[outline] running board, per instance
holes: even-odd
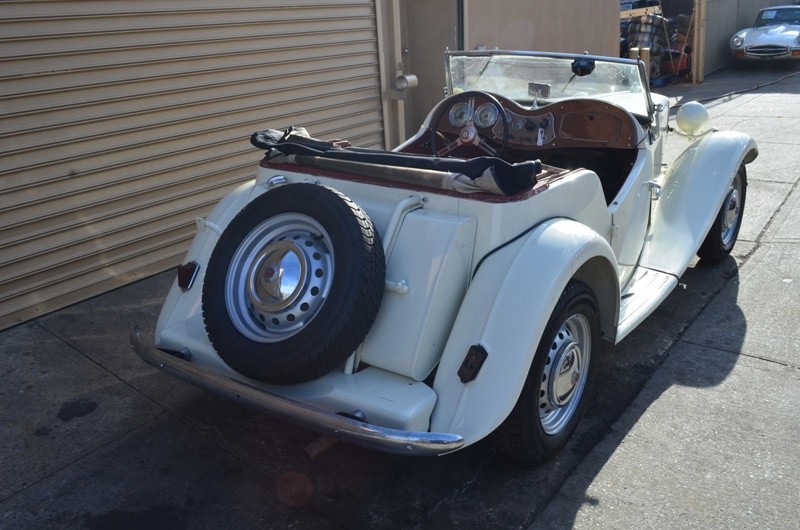
[[[660,305],[678,284],[678,278],[673,275],[641,267],[637,267],[632,278],[621,297],[621,303],[616,341],[617,344],[623,339]]]

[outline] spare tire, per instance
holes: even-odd
[[[326,374],[348,357],[363,340],[375,320],[382,298],[385,279],[385,260],[381,241],[368,215],[352,200],[335,190],[315,184],[288,184],[264,193],[242,209],[223,232],[209,259],[202,292],[203,319],[210,341],[220,356],[231,368],[250,378],[274,384],[291,384],[311,380]]]

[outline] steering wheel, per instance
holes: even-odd
[[[491,156],[499,156],[505,149],[508,143],[509,127],[509,119],[503,107],[495,97],[489,93],[478,91],[467,91],[451,96],[440,105],[430,121],[430,143],[432,154],[438,156],[448,156],[459,147],[463,145],[472,145],[476,146]],[[489,136],[497,138],[492,132],[498,120],[502,126],[502,136],[499,147],[495,148],[486,140]],[[438,136],[441,130],[457,134],[456,138],[445,145],[440,149],[438,145]],[[446,113],[449,118],[445,123],[441,123]]]

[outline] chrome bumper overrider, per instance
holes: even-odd
[[[389,453],[417,456],[440,455],[462,448],[464,439],[456,434],[406,431],[382,427],[353,419],[293,400],[224,376],[159,350],[143,341],[140,328],[136,325],[130,334],[131,345],[136,354],[149,364],[179,379],[247,406],[293,423],[346,441],[356,445]]]

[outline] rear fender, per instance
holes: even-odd
[[[434,383],[438,398],[432,415],[431,430],[455,433],[464,437],[467,444],[473,443],[496,429],[509,414],[517,401],[545,326],[563,290],[571,278],[581,279],[593,288],[600,304],[601,326],[612,336],[617,323],[619,303],[619,288],[616,273],[616,260],[607,241],[585,225],[566,219],[550,219],[534,229],[530,234],[492,254],[480,265],[470,285],[445,348]],[[489,354],[474,380],[463,383],[457,373],[472,345],[480,345]]]
[[[184,259],[183,263],[194,261],[198,263],[199,269],[193,285],[202,286],[208,259],[222,232],[241,209],[261,192],[266,191],[263,187],[255,185],[255,181],[251,180],[242,184],[223,197],[205,218],[197,218],[197,232]],[[156,327],[156,343],[161,345],[161,334],[173,319],[179,321],[186,319],[199,319],[201,289],[196,288],[184,293],[178,286],[176,279],[173,283],[162,307]],[[193,351],[200,347],[208,350],[210,346],[205,339],[201,347],[196,345]],[[197,320],[198,329],[203,329],[201,320]]]
[[[748,163],[755,159],[758,153],[755,141],[748,135],[732,131],[711,133],[697,141],[681,154],[665,175],[662,192],[653,211],[651,232],[645,244],[640,261],[641,266],[678,276],[683,273],[700,246],[717,215],[732,181],[740,165]]]

